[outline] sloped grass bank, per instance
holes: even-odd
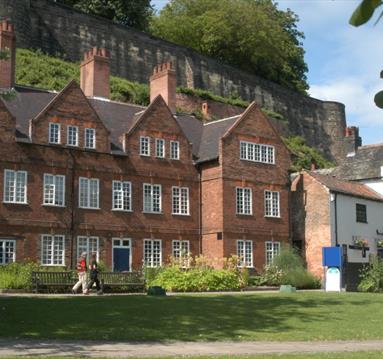
[[[83,339],[153,341],[179,340],[184,341],[264,340],[281,341],[308,340],[347,340],[383,339],[380,320],[383,316],[383,296],[379,294],[350,293],[328,294],[321,292],[301,292],[294,294],[265,293],[230,295],[189,295],[162,297],[128,296],[90,297],[77,296],[63,297],[0,297],[0,337],[54,339]]]

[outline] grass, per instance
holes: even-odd
[[[229,295],[149,297],[145,296],[73,297],[0,297],[0,337],[52,339],[83,339],[153,341],[181,340],[186,341],[261,340],[284,341],[305,340],[382,339],[381,320],[383,316],[383,296],[379,294],[346,293],[330,294],[316,292],[287,295],[277,294]]]

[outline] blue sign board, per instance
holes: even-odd
[[[322,264],[323,266],[332,267],[336,267],[341,268],[342,264],[342,251],[341,247],[323,247],[322,250]]]

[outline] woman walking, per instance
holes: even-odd
[[[98,278],[98,271],[97,254],[93,252],[91,262],[89,265],[90,275],[90,282],[87,289],[89,293],[89,291],[92,287],[95,282],[96,285],[97,294],[103,294],[100,286],[100,282]]]
[[[87,275],[86,271],[87,271],[86,259],[87,253],[83,252],[80,256],[78,260],[77,264],[78,282],[73,286],[72,291],[73,294],[76,294],[79,287],[82,286],[83,295],[84,294],[88,294],[87,281]]]

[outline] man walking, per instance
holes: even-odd
[[[97,294],[101,295],[102,294],[103,294],[100,286],[100,282],[98,278],[98,271],[97,254],[95,253],[93,253],[91,263],[89,264],[90,276],[90,282],[87,289],[88,289],[88,292],[92,287],[95,282],[96,286]]]

